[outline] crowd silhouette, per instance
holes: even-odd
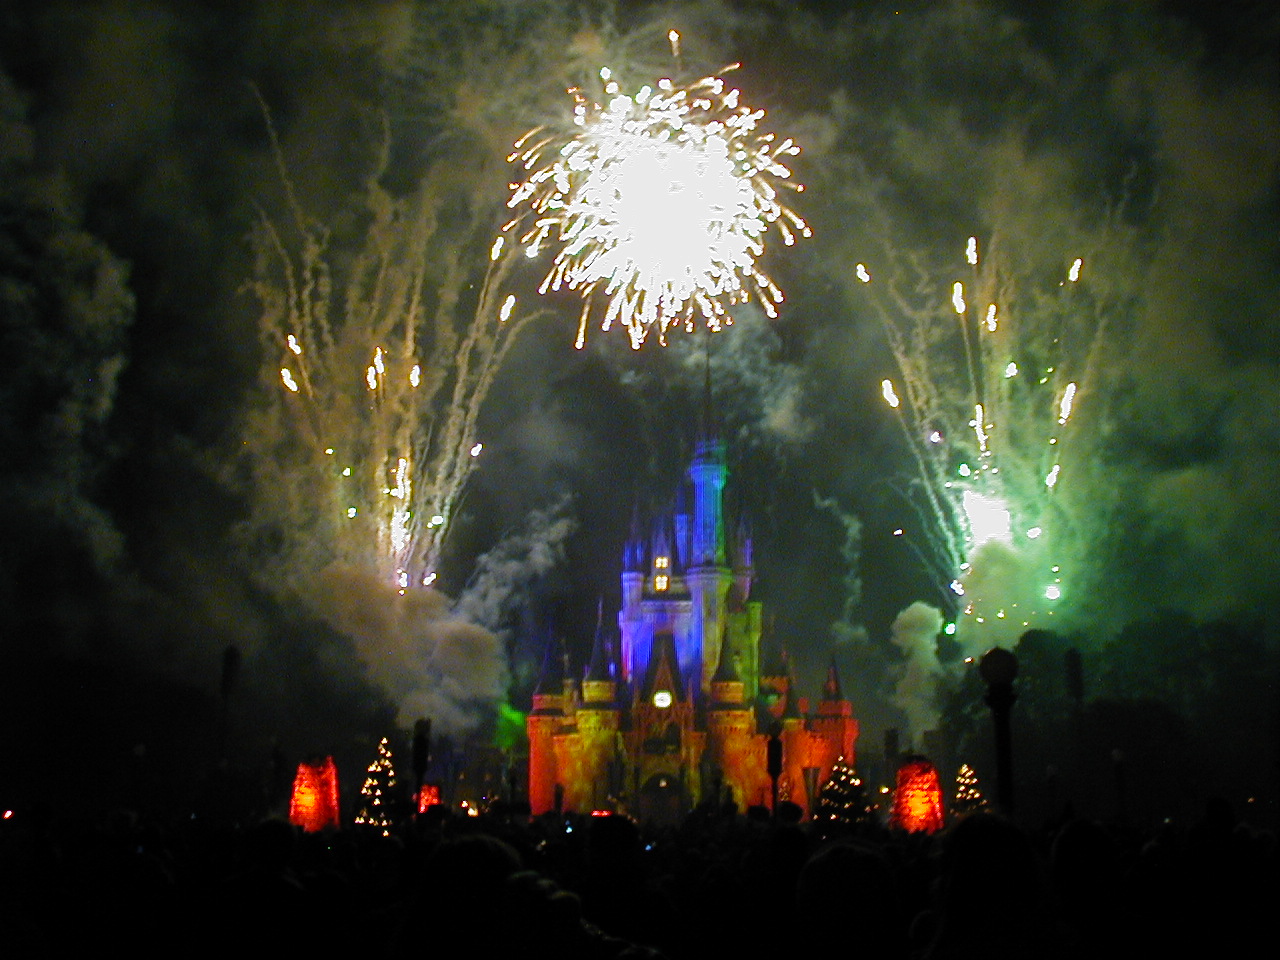
[[[256,957],[388,955],[437,949],[463,956],[619,960],[710,957],[1045,958],[1213,955],[1267,939],[1278,887],[1275,834],[1237,821],[1226,802],[1212,801],[1198,822],[1143,831],[1071,817],[1033,831],[986,811],[955,819],[939,835],[907,834],[864,823],[840,827],[772,817],[763,808],[699,807],[678,826],[652,831],[623,816],[529,816],[526,808],[497,804],[479,817],[458,816],[439,806],[383,836],[379,831],[347,830],[305,834],[281,819],[240,826],[192,818],[161,824],[123,811],[98,818],[64,819],[17,813],[0,824],[4,943],[16,958],[126,945],[131,956],[206,955],[251,949]]]

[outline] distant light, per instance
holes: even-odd
[[[963,586],[959,580],[952,580],[948,587],[958,596],[963,596],[965,592]]]
[[[299,387],[291,371],[287,368],[281,368],[281,378],[286,388],[295,393],[299,391]]]
[[[1079,279],[1082,266],[1082,258],[1076,258],[1071,267],[1068,274],[1068,278],[1071,282],[1075,282]]]
[[[346,477],[350,477],[352,472],[351,467],[347,466],[342,471],[342,476]]]
[[[902,528],[898,528],[893,531],[893,536],[902,536],[904,532]]]
[[[357,516],[357,508],[353,506],[352,507],[348,507],[346,511],[348,518],[353,518]]]
[[[958,470],[959,474],[964,477],[968,477],[972,474],[972,470],[967,463],[960,463]]]
[[[1056,584],[1051,584],[1046,587],[1044,594],[1047,600],[1058,600],[1061,596],[1061,588]]]
[[[856,274],[859,280],[864,283],[869,283],[871,280],[871,276],[863,263],[858,263],[856,266]]]
[[[964,314],[966,308],[966,304],[964,298],[963,284],[958,281],[953,284],[952,301],[953,308],[957,314]]]
[[[967,262],[971,265],[977,265],[978,261],[978,250],[976,237],[971,236],[968,239],[966,250],[966,256]]]
[[[1042,528],[1038,526],[1034,526],[1027,530],[1026,534],[1029,539],[1036,539],[1040,537],[1042,533]]]
[[[957,626],[955,622],[948,622],[944,627],[943,633],[948,636],[952,636],[956,634],[957,630]]]
[[[424,576],[423,581],[423,586],[429,586],[436,580],[437,576],[436,572],[431,572]]]
[[[474,458],[478,456],[482,451],[484,446],[483,443],[477,442],[470,448],[470,456]]]
[[[501,308],[499,316],[500,322],[506,322],[510,317],[513,309],[517,301],[515,295],[508,295]]]
[[[940,431],[935,430],[930,433],[928,438],[931,443],[937,444],[942,442],[943,437]]]
[[[900,401],[894,389],[892,382],[888,379],[884,379],[881,384],[883,397],[890,407],[895,408],[899,407]]]
[[[1007,364],[1004,373],[1004,377],[1007,379],[1015,377],[1018,372],[1017,363],[1012,361]]]
[[[334,448],[330,447],[325,449],[325,451],[324,451],[326,455],[333,455],[334,453]]]
[[[433,526],[438,526],[444,524],[444,520],[443,515],[437,514],[430,517],[430,524]]]

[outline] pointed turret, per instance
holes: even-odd
[[[713,708],[725,706],[740,707],[744,704],[744,684],[738,669],[735,656],[726,633],[722,641],[717,669],[710,682],[711,699]]]
[[[830,661],[826,679],[824,685],[824,701],[835,701],[842,700],[843,696],[839,680],[835,659],[833,655]]]
[[[556,700],[555,707],[558,712],[563,712],[562,698],[565,690],[565,680],[563,648],[559,651],[555,650],[555,641],[547,643],[544,653],[543,663],[538,676],[533,694],[535,711],[539,709],[540,701]]]
[[[584,704],[601,705],[610,705],[615,702],[617,695],[617,671],[613,658],[612,645],[603,628],[603,599],[599,603],[596,629],[591,657],[584,675],[582,687]]]
[[[668,629],[655,634],[653,644],[653,656],[650,661],[648,673],[639,693],[641,697],[654,703],[659,706],[664,706],[662,694],[666,694],[665,705],[684,701],[687,697],[680,677],[674,634]]]
[[[655,594],[667,593],[672,589],[674,572],[674,555],[669,528],[669,520],[664,519],[655,524],[652,540],[650,582],[649,586]]]
[[[843,756],[850,764],[854,760],[859,724],[853,715],[852,704],[843,694],[834,656],[830,660],[823,691],[823,697],[811,722],[812,729],[821,736],[836,756]]]
[[[634,504],[629,535],[623,549],[623,573],[633,572],[643,574],[645,567],[646,552],[644,538],[641,527],[638,504]]]

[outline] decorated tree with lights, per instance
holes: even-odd
[[[867,801],[863,785],[854,768],[841,757],[834,765],[830,778],[819,791],[813,817],[815,821],[824,826],[845,827],[865,823],[870,819],[871,809]]]
[[[960,766],[956,777],[953,803],[951,808],[954,814],[958,816],[986,808],[988,804],[980,789],[978,778],[972,767],[965,763]]]
[[[357,826],[379,831],[384,836],[389,836],[392,821],[392,810],[395,800],[396,777],[393,764],[393,757],[388,745],[388,741],[385,737],[379,742],[377,758],[367,767],[366,778],[360,791],[360,804],[354,822]]]

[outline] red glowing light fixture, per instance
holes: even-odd
[[[318,832],[330,827],[337,828],[339,824],[338,781],[337,770],[332,755],[317,761],[300,763],[296,775],[290,802],[289,821],[309,833]]]
[[[934,833],[942,829],[944,822],[944,812],[940,780],[936,769],[932,763],[923,757],[909,757],[899,769],[890,820],[890,826],[910,832]]]

